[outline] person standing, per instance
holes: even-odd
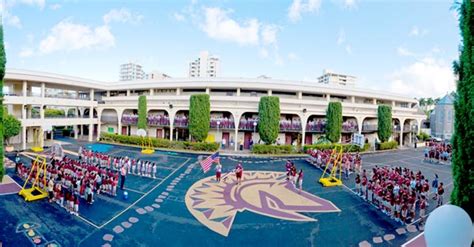
[[[221,145],[222,143],[222,149],[225,149],[226,147],[226,139],[224,138],[223,137],[222,141]]]
[[[437,200],[438,184],[438,176],[439,175],[435,174],[435,178],[432,182],[432,191],[434,195],[433,198],[433,200]]]
[[[303,179],[304,173],[303,175],[303,171],[301,168],[298,174],[298,178],[297,181],[299,188],[299,193],[301,193],[302,189]]]
[[[215,168],[216,176],[216,181],[219,182],[221,181],[222,166],[220,162],[218,162]]]
[[[123,190],[124,188],[125,179],[127,174],[127,172],[126,165],[122,166],[120,173],[121,171],[121,180],[120,189]]]
[[[437,207],[441,206],[443,203],[443,196],[444,192],[443,183],[441,182],[438,187],[437,192]]]
[[[243,172],[243,168],[241,164],[242,163],[238,163],[238,165],[236,167],[235,172],[238,186],[239,184],[240,186],[242,177]]]

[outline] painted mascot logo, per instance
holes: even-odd
[[[302,212],[339,212],[340,210],[331,202],[304,191],[299,192],[293,185],[286,180],[286,174],[282,172],[246,171],[243,175],[243,179],[241,185],[235,184],[235,177],[231,175],[229,179],[216,183],[213,177],[207,177],[193,184],[186,193],[185,202],[188,209],[195,218],[210,229],[224,236],[228,236],[237,212],[242,212],[246,210],[259,214],[280,219],[295,221],[316,221],[312,218],[299,213]]]

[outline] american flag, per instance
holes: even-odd
[[[219,159],[219,152],[216,152],[200,162],[202,168],[204,172],[205,173],[206,173],[211,169],[212,165],[212,163],[218,161]]]

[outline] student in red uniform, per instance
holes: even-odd
[[[241,164],[242,163],[238,163],[238,165],[236,167],[235,172],[238,186],[239,184],[240,186],[242,177],[243,172],[243,168]]]
[[[438,187],[437,192],[437,207],[441,206],[443,203],[443,196],[444,192],[443,183],[441,182]]]
[[[426,215],[426,209],[428,205],[428,201],[427,203],[426,198],[423,194],[421,197],[420,204],[420,224],[424,224],[424,220]]]

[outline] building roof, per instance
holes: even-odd
[[[443,98],[438,101],[437,105],[450,105],[454,104],[454,99],[450,94],[446,94]]]

